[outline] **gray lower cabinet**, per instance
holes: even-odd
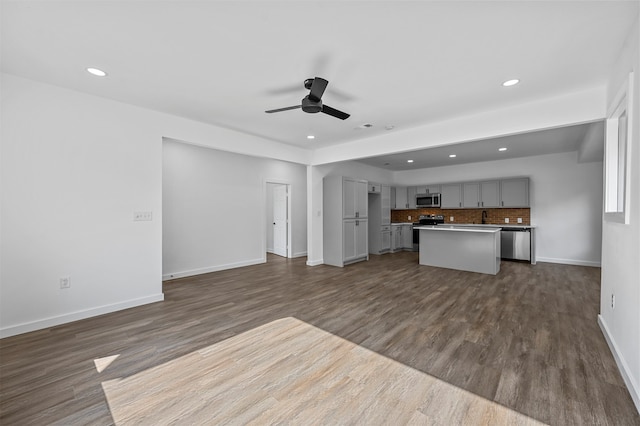
[[[369,237],[368,246],[370,254],[383,254],[388,253],[391,249],[391,225],[385,225],[378,227],[375,226],[371,223],[369,223]]]
[[[380,236],[380,248],[379,253],[388,253],[391,249],[391,225],[385,225],[381,227]]]
[[[343,221],[343,265],[368,258],[368,233],[367,220],[359,219],[349,219]]]
[[[393,252],[405,250],[413,250],[413,238],[412,225],[408,224],[396,224],[391,226],[391,246],[390,251]]]
[[[403,241],[403,248],[407,250],[412,250],[413,248],[413,236],[412,225],[403,225],[402,235]]]
[[[391,225],[391,233],[390,237],[391,241],[391,251],[394,252],[400,250],[402,250],[403,246],[402,233],[402,225]]]

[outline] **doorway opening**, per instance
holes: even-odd
[[[292,258],[290,222],[290,184],[280,182],[266,181],[266,197],[267,201],[266,206],[266,252],[287,258]]]

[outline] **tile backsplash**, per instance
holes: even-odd
[[[486,210],[487,214],[485,221],[488,224],[505,224],[505,218],[509,218],[509,224],[518,224],[517,218],[522,218],[522,225],[530,225],[530,208],[515,208],[511,209],[507,208],[463,209],[449,209],[428,208],[424,209],[402,210],[391,210],[391,223],[406,222],[417,222],[419,216],[429,214],[444,215],[445,223],[482,223],[482,212]],[[453,221],[449,220],[453,216]]]

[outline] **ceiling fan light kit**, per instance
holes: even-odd
[[[306,79],[303,86],[311,92],[303,98],[300,105],[293,106],[270,110],[264,111],[267,113],[275,113],[300,108],[307,113],[316,113],[321,112],[334,117],[344,120],[350,117],[350,115],[344,112],[323,104],[321,98],[328,84],[328,81],[320,77],[316,77],[312,79]]]

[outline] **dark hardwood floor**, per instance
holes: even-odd
[[[114,414],[116,399],[126,406],[126,395],[111,399],[104,394],[115,385],[129,378],[141,378],[142,373],[156,371],[156,381],[181,359],[180,368],[197,363],[204,376],[208,361],[194,356],[212,350],[216,343],[230,342],[225,351],[240,350],[242,334],[291,317],[395,362],[389,364],[420,372],[420,378],[433,378],[480,401],[492,401],[527,418],[549,424],[640,425],[640,418],[622,380],[596,320],[599,312],[600,268],[538,263],[503,262],[498,276],[418,266],[416,252],[372,256],[370,261],[341,268],[305,265],[305,259],[285,259],[270,255],[266,264],[201,275],[164,283],[165,301],[0,340],[0,425],[152,423],[149,417],[120,420]],[[471,409],[450,398],[439,398],[408,381],[397,400],[415,399],[415,410],[424,417],[412,417],[412,422],[448,423],[430,412],[450,403],[450,424],[470,422],[468,417],[460,417],[456,411]],[[315,405],[317,418],[288,418],[279,413],[284,424],[340,423],[340,398],[344,397],[333,391],[333,423],[319,414]],[[177,423],[224,423],[222,417],[175,417],[183,408],[177,402],[173,419],[180,419]],[[359,384],[367,383],[367,377],[385,377],[380,368],[360,371]],[[234,404],[233,395],[216,394],[216,405]],[[477,418],[475,424],[500,423],[506,417]],[[151,391],[152,382],[140,382],[140,395]],[[218,360],[220,371],[235,371]],[[276,374],[294,374],[281,366]],[[173,368],[175,375],[195,374]],[[274,331],[267,340],[287,333]],[[344,417],[346,423],[358,423],[353,417]],[[246,417],[238,417],[237,423],[248,422]],[[376,395],[368,394],[370,405]],[[277,396],[269,400],[272,408]]]

